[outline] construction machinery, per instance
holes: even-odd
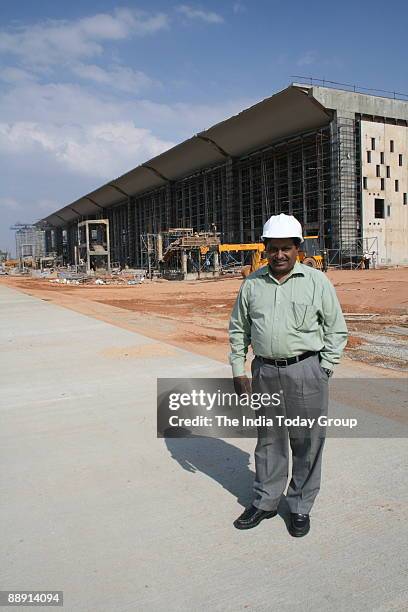
[[[238,243],[234,244],[219,244],[218,249],[219,253],[244,252],[251,252],[251,264],[242,266],[241,273],[244,278],[254,271],[267,264],[267,259],[263,258],[264,244],[262,243],[243,243],[241,244]]]
[[[4,262],[4,266],[7,270],[8,269],[14,268],[19,266],[20,260],[18,259],[8,259]]]
[[[299,261],[304,264],[310,267],[316,268],[321,270],[325,270],[324,251],[321,250],[320,245],[320,237],[317,235],[310,236],[305,236],[304,241],[301,246],[299,252]]]
[[[157,242],[158,259],[160,263],[161,272],[164,278],[173,279],[189,280],[207,278],[211,278],[219,275],[219,261],[218,250],[220,241],[219,236],[212,232],[196,232],[191,228],[172,228],[158,236],[161,238]]]

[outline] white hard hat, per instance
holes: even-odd
[[[263,229],[262,239],[271,238],[287,238],[294,237],[299,238],[303,243],[302,228],[300,222],[293,216],[282,213],[280,214],[271,216],[266,222]]]

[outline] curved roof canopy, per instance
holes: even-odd
[[[332,114],[311,96],[311,88],[292,85],[286,89],[262,101],[232,117],[213,126],[157,156],[46,217],[41,221],[54,226],[62,226],[75,220],[82,216],[95,214],[124,200],[127,196],[135,196],[163,186],[172,181],[188,176],[201,169],[221,163],[228,157],[239,157],[286,137],[322,127],[330,121]]]

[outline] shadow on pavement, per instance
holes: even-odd
[[[249,467],[250,454],[220,439],[192,434],[184,428],[171,428],[169,437],[165,431],[165,443],[173,459],[177,461],[182,468],[192,473],[202,472],[217,482],[225,489],[237,498],[238,503],[245,507],[250,504],[252,497],[252,489],[254,474]]]

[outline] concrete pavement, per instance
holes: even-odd
[[[233,529],[232,522],[250,499],[254,440],[164,440],[156,438],[156,377],[230,376],[229,367],[0,286],[1,468],[1,520],[2,532],[0,589],[53,589],[64,590],[64,609],[71,611],[252,610],[374,611],[405,610],[408,606],[406,567],[407,513],[407,439],[329,439],[325,449],[322,490],[313,510],[311,532],[305,539],[291,539],[280,516],[244,533]],[[396,381],[399,393],[404,382]]]

